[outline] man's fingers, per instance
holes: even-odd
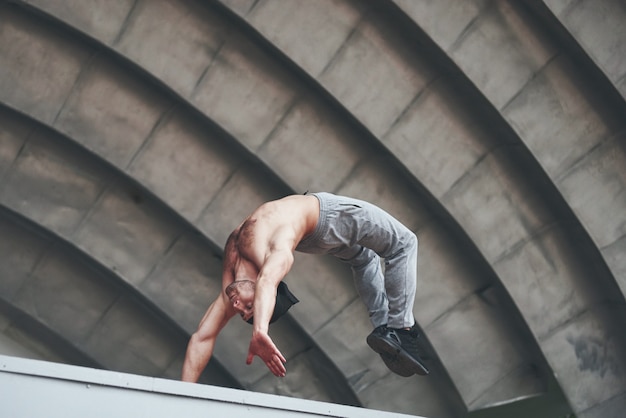
[[[277,354],[275,361],[275,366],[279,373],[278,375],[281,376],[285,376],[286,372],[286,367],[285,369],[284,363],[285,361],[281,354],[280,357]]]
[[[276,359],[271,362],[271,364],[268,364],[268,366],[274,375],[278,377],[284,377],[286,373],[286,370],[284,366],[281,362]]]
[[[246,364],[249,365],[252,363],[254,356],[254,354],[253,354],[249,351],[246,361]]]
[[[280,366],[275,370],[279,373],[274,373],[276,376],[281,377],[285,377],[285,376],[287,373],[287,368],[286,370],[282,363],[280,363]]]
[[[275,345],[274,348],[274,354],[280,362],[285,363],[286,363],[286,359],[285,358]]]
[[[280,359],[277,355],[273,355],[270,359],[265,362],[265,363],[268,368],[275,376],[280,377],[284,377],[286,374],[286,370],[283,364]]]

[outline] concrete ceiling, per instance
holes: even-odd
[[[245,366],[250,326],[234,320],[223,332],[202,383],[432,417],[485,416],[494,411],[533,411],[534,416],[611,417],[626,408],[626,311],[626,9],[620,0],[465,1],[229,0],[210,2],[186,0],[32,0],[0,2],[0,347],[7,353],[178,380],[187,340],[220,287],[222,246],[231,230],[261,202],[304,191],[329,191],[369,200],[389,211],[417,233],[420,242],[418,291],[414,312],[429,342],[431,376],[404,378],[393,375],[364,341],[371,328],[346,267],[333,259],[300,255],[286,281],[302,301],[269,331],[287,358],[288,377],[275,379],[259,361]]]

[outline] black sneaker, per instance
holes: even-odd
[[[429,358],[424,349],[419,338],[420,334],[416,323],[410,330],[398,329],[392,329],[400,339],[401,343],[401,348],[414,360],[418,363],[422,373],[420,371],[416,371],[416,373],[425,375],[429,374],[429,371],[425,365],[425,362],[429,360]]]
[[[370,347],[379,354],[387,367],[394,373],[404,377],[408,377],[414,374],[410,364],[400,359],[398,355],[389,353],[379,349],[380,345],[381,345],[379,341],[388,338],[388,329],[385,325],[375,328],[367,338],[367,342]]]
[[[415,324],[410,330],[388,328],[387,326],[378,326],[367,338],[367,343],[373,350],[381,355],[381,357],[389,369],[400,376],[407,377],[413,374],[425,375],[430,374],[423,361],[423,352],[418,342],[419,333]]]

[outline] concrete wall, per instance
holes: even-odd
[[[403,379],[390,373],[363,341],[371,329],[346,267],[335,260],[300,255],[287,281],[302,302],[272,329],[272,336],[288,359],[288,378],[275,380],[260,363],[244,365],[250,327],[232,323],[222,334],[204,381],[257,391],[428,416],[478,416],[493,406],[526,398],[549,399],[563,415],[571,410],[581,417],[606,416],[624,404],[624,317],[626,217],[623,76],[623,31],[614,28],[625,10],[618,0],[604,0],[598,9],[589,2],[441,1],[226,1],[205,3],[190,0],[80,1],[1,1],[0,7],[0,158],[1,296],[9,323],[24,324],[15,317],[28,316],[32,338],[55,342],[55,356],[70,362],[79,357],[110,369],[177,379],[186,341],[220,286],[221,248],[232,228],[261,202],[292,193],[325,190],[366,199],[385,208],[417,233],[420,240],[418,292],[414,312],[428,340],[430,377]]]

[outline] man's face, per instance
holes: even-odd
[[[254,300],[255,292],[253,287],[249,286],[239,286],[238,290],[231,295],[230,300],[231,304],[235,310],[239,313],[243,320],[246,321],[253,316]]]

